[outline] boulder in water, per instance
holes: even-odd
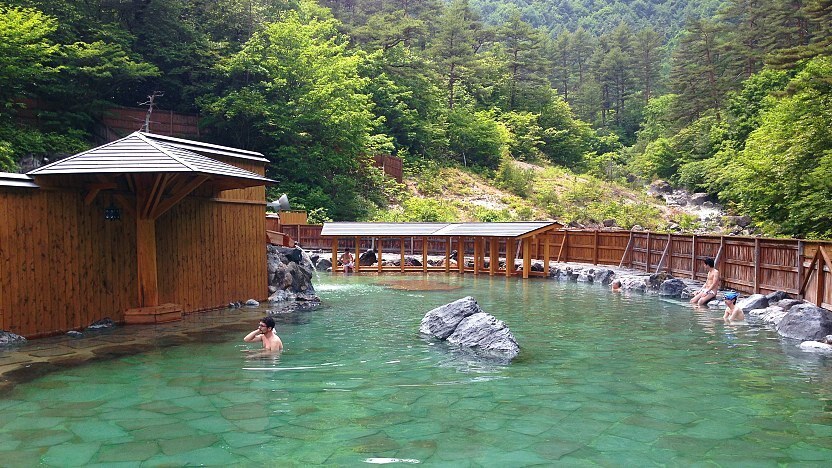
[[[483,311],[473,297],[469,296],[436,308],[426,313],[420,325],[420,333],[432,336],[456,345],[469,348],[481,355],[503,359],[511,360],[519,354],[519,346],[511,332],[504,322]]]

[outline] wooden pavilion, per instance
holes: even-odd
[[[362,266],[356,261],[356,271],[397,271],[401,273],[412,271],[437,271],[497,275],[544,276],[549,272],[532,270],[532,258],[549,258],[555,246],[552,240],[555,232],[562,228],[561,224],[554,222],[461,223],[364,223],[338,222],[324,224],[320,237],[331,238],[333,273],[338,270],[338,251],[347,248],[354,249],[357,257],[362,250],[369,247],[374,249],[379,261],[375,266]],[[440,266],[428,265],[428,251],[441,251],[443,247],[445,254]],[[399,266],[383,265],[381,255],[386,252],[399,254]],[[421,255],[421,266],[407,266],[406,262],[408,242],[411,258],[417,250]],[[518,270],[515,266],[516,258],[522,258],[522,267]],[[504,265],[500,265],[500,257],[505,258]],[[470,258],[471,267],[466,266]],[[542,250],[543,257],[537,254]],[[457,263],[452,266],[452,259]]]
[[[26,175],[0,179],[0,208],[5,213],[0,240],[0,328],[27,336],[43,336],[86,326],[98,319],[109,316],[117,322],[152,323],[177,319],[184,313],[219,307],[232,301],[267,297],[267,280],[264,247],[265,185],[274,182],[264,176],[266,160],[261,153],[140,132],[136,132],[121,139],[31,171]]]

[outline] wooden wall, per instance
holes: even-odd
[[[0,328],[29,337],[47,336],[85,327],[99,319],[109,317],[118,322],[123,320],[124,310],[137,306],[136,223],[129,213],[123,210],[119,221],[105,221],[103,211],[111,202],[106,194],[99,195],[90,206],[84,204],[82,192],[69,190],[24,189],[0,187]],[[247,189],[221,192],[218,198],[188,197],[156,221],[159,301],[183,304],[185,313],[225,306],[229,302],[253,298],[260,300],[268,296],[265,251],[265,198],[263,186]]]

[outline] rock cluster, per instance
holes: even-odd
[[[269,301],[274,302],[293,301],[303,301],[320,302],[311,281],[315,271],[315,265],[307,252],[297,247],[291,248],[267,245],[267,254],[268,280],[270,294]]]
[[[504,322],[483,311],[473,297],[469,296],[434,309],[426,313],[420,324],[420,333],[442,340],[455,345],[472,349],[480,355],[484,356],[510,360],[516,357],[519,353],[520,348],[511,332]]]
[[[0,347],[19,345],[26,343],[26,338],[24,337],[8,331],[0,330]]]

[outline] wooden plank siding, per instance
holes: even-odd
[[[122,323],[125,311],[138,305],[138,283],[136,261],[136,218],[127,210],[122,210],[119,221],[104,220],[103,211],[113,202],[110,196],[102,193],[86,206],[83,192],[74,190],[16,189],[0,187],[0,308],[0,328],[29,337],[47,336],[85,327],[97,320],[107,317]],[[221,192],[216,198],[194,196],[186,198],[159,218],[156,225],[159,301],[182,304],[185,313],[225,306],[230,302],[253,298],[261,300],[268,296],[264,239],[265,225],[265,193],[262,187]]]

